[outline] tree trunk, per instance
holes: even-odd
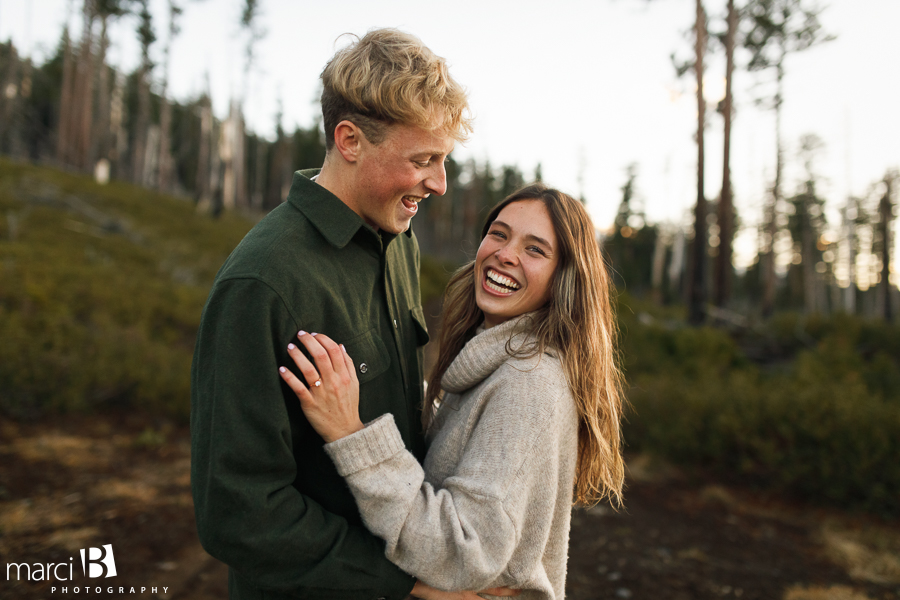
[[[10,40],[6,68],[0,83],[2,94],[0,94],[0,153],[12,153],[13,139],[17,137],[16,130],[20,122],[17,107],[20,102],[21,90],[19,84],[19,58],[14,44]],[[6,90],[15,90],[15,94],[7,95]]]
[[[146,159],[146,151],[149,123],[150,99],[149,94],[148,69],[143,65],[139,71],[137,84],[138,88],[138,112],[136,116],[134,142],[131,153],[132,163],[132,182],[142,186],[145,178],[144,170]]]
[[[732,84],[734,65],[733,57],[737,24],[737,14],[733,0],[728,1],[728,25],[726,37],[726,86],[723,110],[724,122],[724,138],[723,181],[718,213],[719,237],[720,241],[718,254],[716,258],[715,305],[721,307],[727,306],[731,290],[733,228],[733,205],[730,174],[730,143],[733,112],[732,105]]]
[[[856,219],[858,215],[858,207],[854,207],[855,200],[851,196],[848,200],[847,205],[844,210],[843,217],[846,229],[846,240],[848,251],[848,274],[849,284],[844,293],[844,311],[852,315],[856,313],[857,274],[856,267],[857,242],[856,231]]]
[[[236,162],[234,156],[236,145],[234,139],[237,135],[237,103],[232,99],[229,115],[221,130],[219,149],[219,157],[224,168],[222,182],[222,209],[231,210],[236,207],[236,191],[234,167]]]
[[[651,297],[654,302],[658,304],[662,304],[664,299],[663,286],[666,253],[668,248],[666,237],[663,233],[661,228],[657,228],[652,258],[651,277]]]
[[[812,314],[816,312],[817,306],[815,259],[815,250],[818,237],[811,220],[810,205],[813,200],[813,188],[809,185],[802,201],[801,228],[801,250],[803,283],[804,309],[806,314]]]
[[[68,164],[70,160],[70,145],[72,124],[71,115],[74,93],[75,73],[72,46],[67,20],[63,35],[63,71],[57,137],[56,160],[62,164]]]
[[[112,141],[112,147],[110,153],[112,176],[119,179],[125,179],[127,172],[123,160],[127,152],[127,132],[124,125],[125,111],[125,104],[124,99],[126,79],[124,74],[116,72],[112,97],[110,103],[110,126]]]
[[[705,268],[707,249],[707,225],[706,221],[707,211],[704,189],[704,146],[705,100],[703,96],[703,62],[706,43],[706,31],[705,14],[701,0],[696,0],[696,17],[695,72],[697,83],[698,126],[697,133],[698,158],[697,169],[697,202],[695,208],[694,235],[692,256],[691,279],[689,289],[689,322],[694,325],[702,324],[706,315],[706,293]]]
[[[764,317],[771,316],[774,311],[776,292],[775,251],[774,246],[776,237],[778,232],[777,217],[782,199],[781,189],[783,165],[783,150],[781,136],[781,109],[783,98],[783,78],[784,74],[783,63],[785,55],[784,47],[782,42],[782,52],[776,66],[777,70],[777,89],[775,99],[776,131],[776,171],[771,202],[771,206],[767,207],[765,228],[768,245],[764,270],[762,313]]]
[[[165,49],[163,86],[160,101],[160,126],[158,168],[158,189],[165,193],[171,193],[173,184],[173,160],[171,152],[171,105],[167,96],[170,73],[170,54],[174,27],[170,23],[169,36]],[[170,19],[175,18],[170,15]]]
[[[212,132],[212,115],[209,95],[204,95],[200,104],[200,130],[198,164],[195,183],[195,195],[199,211],[209,211],[211,207],[210,184],[210,151]]]
[[[91,156],[91,142],[93,111],[93,84],[94,80],[93,55],[93,25],[96,13],[93,0],[85,0],[83,10],[83,27],[81,47],[76,65],[72,114],[73,119],[72,136],[72,152],[71,163],[79,169],[87,171],[92,171]]]
[[[159,148],[158,167],[158,189],[165,193],[171,193],[173,188],[173,160],[171,152],[171,105],[167,97],[166,87],[164,87],[161,99],[160,120]]]
[[[234,188],[235,202],[235,206],[245,209],[249,207],[249,198],[247,180],[247,139],[245,131],[245,123],[243,119],[243,104],[239,103],[236,108],[235,134],[233,140],[234,146],[233,155]]]
[[[891,200],[892,186],[892,177],[885,177],[884,181],[886,188],[885,193],[879,202],[880,224],[882,245],[881,285],[883,308],[883,317],[887,322],[892,322],[892,285],[890,281],[890,258],[892,245],[891,234],[891,222],[893,218],[893,213]]]
[[[111,145],[111,109],[108,68],[105,61],[109,43],[108,34],[108,16],[104,14],[101,18],[101,26],[100,41],[97,64],[98,97],[97,108],[97,119],[95,124],[91,154],[95,160],[105,160],[109,161]]]

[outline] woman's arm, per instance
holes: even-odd
[[[341,356],[339,347],[328,349],[329,340],[321,335],[300,337],[316,361],[318,370],[296,350],[293,354],[309,386],[284,373],[285,380],[294,388],[312,424],[329,443],[325,448],[350,486],[368,529],[387,541],[386,554],[391,561],[421,580],[440,589],[480,589],[493,584],[506,570],[519,540],[529,504],[544,505],[555,500],[558,475],[557,433],[552,425],[559,393],[559,380],[545,381],[541,374],[505,378],[502,385],[494,386],[492,399],[486,403],[454,474],[436,488],[426,482],[421,465],[406,449],[390,415],[385,415],[356,431],[351,414],[358,420],[355,407],[339,389],[341,376],[329,374],[327,362]],[[321,374],[322,385],[314,386]]]

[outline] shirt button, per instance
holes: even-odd
[[[361,363],[359,367],[360,372],[364,374],[368,371],[368,367],[366,363]]]

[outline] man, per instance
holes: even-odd
[[[364,422],[391,411],[407,446],[421,460],[425,454],[419,412],[423,388],[421,348],[427,341],[419,290],[418,243],[408,227],[421,199],[446,192],[444,161],[457,141],[471,131],[465,92],[448,74],[445,63],[415,38],[394,30],[375,30],[336,54],[324,69],[322,102],[327,152],[321,172],[296,172],[287,201],[262,220],[237,247],[218,274],[203,313],[192,368],[192,485],[199,536],[206,550],[229,565],[230,598],[403,599],[416,581],[383,558],[383,543],[363,528],[353,497],[322,449],[323,442],[304,418],[297,398],[278,376],[278,367],[292,365],[286,349],[300,331],[322,332],[343,345],[354,360],[360,384],[360,415]]]

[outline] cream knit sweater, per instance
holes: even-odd
[[[526,359],[510,357],[505,348],[508,340],[514,350],[527,341],[521,330],[526,315],[479,333],[463,348],[441,380],[445,395],[429,435],[430,446],[423,466],[406,450],[390,414],[377,418],[360,431],[325,446],[352,491],[368,529],[386,541],[386,557],[401,568],[433,587],[446,590],[478,590],[501,585],[523,590],[520,599],[563,599],[577,448],[577,412],[560,363],[554,355],[545,354]]]

